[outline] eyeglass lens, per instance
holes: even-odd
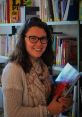
[[[36,43],[39,39],[42,44],[48,43],[46,42],[48,41],[46,36],[41,37],[33,36],[29,36],[29,40],[33,43]]]

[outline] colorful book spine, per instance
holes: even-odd
[[[6,9],[7,13],[6,11],[7,15],[6,14],[7,17],[7,23],[10,23],[10,0],[7,0],[6,3]]]
[[[19,22],[19,12],[20,4],[20,0],[10,0],[10,22],[13,23]]]
[[[80,0],[79,5],[79,19],[82,20],[82,0]]]

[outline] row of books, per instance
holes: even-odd
[[[25,20],[27,20],[23,18],[26,17],[26,14],[28,19],[31,16],[35,15],[33,16],[38,15],[42,20],[47,21],[52,21],[67,20],[77,20],[78,18],[79,13],[78,10],[79,9],[78,0],[37,0],[39,1],[35,0],[28,0],[30,1],[26,0],[1,0],[0,3],[0,22],[8,23],[13,22],[20,22]],[[29,10],[29,7],[33,7],[31,8]]]
[[[0,55],[5,56],[9,56],[11,54],[15,47],[17,42],[17,35],[0,35]]]
[[[24,18],[20,16],[24,14],[30,15],[28,14],[32,15],[30,14],[35,15],[36,15],[37,7],[38,6],[34,6],[34,2],[31,0],[0,0],[0,23],[14,23],[21,22],[21,19]],[[21,14],[21,7],[24,6],[26,7],[24,8],[28,8],[25,12],[23,9],[23,14]]]
[[[56,21],[63,20],[70,20],[68,21],[73,20],[77,20],[78,18],[79,11],[78,13],[79,9],[78,11],[79,7],[79,1],[77,0],[47,0],[49,1],[50,9],[49,8],[50,12],[51,18],[54,22],[55,19]],[[51,8],[53,10],[50,10]],[[51,4],[53,5],[50,5]]]
[[[72,65],[76,65],[77,63],[77,40],[76,38],[69,35],[65,34],[61,32],[54,32],[53,35],[54,36],[53,41],[53,45],[52,45],[55,57],[54,55],[54,63],[55,65],[59,65],[63,66],[68,62],[72,64]],[[0,35],[0,55],[7,56],[9,56],[14,49],[17,42],[17,34],[13,35],[3,34],[5,35]]]
[[[56,33],[58,32],[54,32],[53,37],[54,35],[53,45],[53,49],[55,57],[54,58],[54,64],[57,65],[62,65],[62,66],[66,64],[68,62],[74,65],[78,64],[77,63],[77,39],[76,38],[66,34],[64,34],[61,32]]]

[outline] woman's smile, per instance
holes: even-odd
[[[25,42],[26,48],[26,49],[30,56],[31,55],[33,57],[37,58],[41,56],[44,52],[47,46],[47,43],[46,34],[45,30],[39,27],[35,26],[34,26],[30,28],[26,34]]]

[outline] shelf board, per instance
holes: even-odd
[[[80,24],[82,24],[82,21],[80,21]]]
[[[9,58],[5,56],[1,56],[0,54],[0,63],[5,63],[8,59]]]
[[[56,22],[52,21],[54,22],[50,21],[52,22],[47,22],[48,25],[73,25],[78,24],[78,21],[54,21]]]
[[[50,21],[46,23],[49,25],[69,25],[78,24],[78,21]],[[1,23],[0,26],[20,26],[24,24],[25,23]]]
[[[1,23],[0,26],[19,26],[23,25],[23,23]]]
[[[0,24],[0,32],[1,36],[3,34],[12,34],[12,26],[1,26]]]

